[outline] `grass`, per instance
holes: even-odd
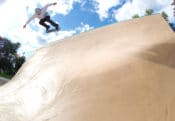
[[[7,79],[11,79],[13,77],[4,73],[0,73],[0,77],[6,78]]]

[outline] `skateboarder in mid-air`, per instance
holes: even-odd
[[[58,3],[51,3],[49,4],[48,4],[42,8],[36,8],[35,10],[35,14],[27,21],[23,27],[24,28],[26,28],[27,24],[28,24],[35,18],[36,18],[40,19],[39,24],[43,26],[44,28],[45,26],[46,32],[47,33],[51,31],[53,30],[49,30],[50,26],[44,22],[48,22],[49,23],[56,28],[54,29],[58,31],[59,29],[59,25],[53,21],[51,19],[47,11],[47,8],[53,5],[55,5]]]

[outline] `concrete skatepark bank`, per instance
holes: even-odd
[[[101,28],[65,39],[64,41],[56,41],[45,46],[37,50],[34,54],[22,67],[11,81],[0,88],[0,121],[175,121],[175,87],[174,89],[175,82],[175,37],[173,32],[169,26],[160,15],[154,15],[146,17],[123,22]]]

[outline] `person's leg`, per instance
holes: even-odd
[[[46,32],[48,32],[49,28],[49,24],[48,26],[45,22],[48,20],[45,18],[44,18],[40,20],[39,23],[41,25],[46,28]]]
[[[56,31],[57,30],[59,29],[59,25],[50,19],[50,16],[46,16],[46,21],[50,23],[51,25],[55,27]]]

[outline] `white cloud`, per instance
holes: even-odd
[[[6,1],[4,0],[0,0],[0,4],[4,3]]]
[[[120,4],[120,0],[93,0],[94,3],[93,3],[95,7],[96,11],[99,15],[100,19],[102,20],[106,18],[108,18],[109,13],[109,9]]]
[[[24,55],[22,54],[25,53],[25,55],[27,58],[33,54],[34,50],[36,50],[36,49],[45,45],[48,43],[58,40],[60,40],[60,41],[65,38],[71,36],[75,34],[76,32],[75,30],[72,30],[68,31],[63,31],[55,32],[45,35],[47,34],[44,34],[33,32],[34,35],[35,33],[34,38],[30,38],[30,40],[24,41],[22,41],[22,47],[18,50],[20,50],[19,53],[20,55]],[[30,36],[33,34],[31,32],[30,35],[26,34],[29,33],[27,32],[22,33],[27,35],[24,36]]]
[[[174,23],[175,21],[175,19],[173,15],[173,7],[169,5],[171,2],[170,0],[168,4],[163,6],[158,12],[159,13],[163,12],[163,11],[167,13],[169,17],[169,21]]]
[[[22,46],[19,50],[19,52],[21,55],[24,51],[27,55],[31,55],[27,53],[32,53],[32,51],[39,47],[43,46],[42,39],[46,43],[67,37],[72,35],[76,33],[74,30],[67,31],[63,31],[61,30],[58,34],[52,33],[46,35],[43,28],[38,25],[38,20],[35,20],[31,22],[29,26],[27,26],[25,30],[22,28],[29,16],[33,14],[35,8],[39,5],[39,6],[43,6],[49,3],[55,2],[59,3],[55,6],[50,7],[50,11],[51,9],[53,14],[59,13],[65,15],[69,13],[73,8],[73,4],[76,2],[81,2],[81,0],[27,0],[23,1],[13,0],[5,0],[5,2],[1,1],[0,2],[0,3],[3,2],[0,7],[0,13],[1,17],[0,26],[0,34],[5,37],[6,37],[14,42],[20,42]],[[36,30],[32,29],[31,26],[33,26]]]
[[[129,1],[124,4],[121,8],[114,12],[115,19],[119,21],[128,20],[126,19],[131,19],[134,14],[140,14],[138,15],[143,16],[145,14],[145,10],[148,9],[152,9],[156,12],[154,13],[159,13],[163,11],[165,11],[169,16],[171,21],[172,17],[172,9],[171,5],[170,5],[172,1],[170,0],[165,0],[167,1],[163,0],[132,0],[132,2],[129,2]]]
[[[81,26],[76,28],[75,30],[81,33],[84,32],[85,32],[89,31],[95,28],[87,24],[85,24],[81,22]]]
[[[57,6],[56,7],[52,7],[51,10],[57,13],[63,14],[66,15],[73,9],[73,4],[77,2],[79,3],[82,1],[80,0],[56,0],[58,1],[54,0],[29,0],[27,1],[28,2],[24,1],[25,5],[29,5],[30,9],[29,7],[30,12],[34,12],[33,11],[37,5],[43,6],[49,3],[52,3],[57,2]]]

